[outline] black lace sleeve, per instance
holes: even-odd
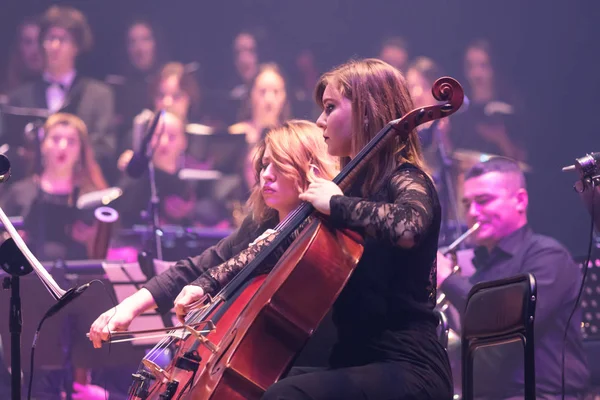
[[[369,201],[361,198],[342,196],[333,196],[330,201],[331,211],[330,219],[337,227],[361,230],[365,235],[390,242],[404,248],[410,248],[418,244],[426,233],[433,220],[434,211],[432,187],[428,178],[419,170],[411,168],[397,171],[390,179],[388,187],[389,192],[388,201],[377,201],[378,196],[374,196],[375,201]]]
[[[208,269],[197,279],[191,284],[201,287],[205,293],[213,295],[219,291],[226,284],[261,252],[266,247],[276,238],[276,232],[257,241],[230,259],[214,267]],[[309,223],[310,219],[302,224],[290,237],[283,242],[263,264],[255,274],[268,273],[287,248],[298,235],[301,230]]]

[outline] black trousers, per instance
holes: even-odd
[[[452,381],[435,373],[426,371],[412,364],[399,362],[380,362],[354,367],[335,369],[304,368],[300,367],[293,368],[288,376],[271,386],[263,396],[261,400],[382,400],[402,400],[406,399],[433,400],[449,400],[453,398]]]

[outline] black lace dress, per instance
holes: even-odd
[[[333,317],[338,333],[338,340],[331,353],[330,364],[333,369],[361,366],[373,363],[395,363],[400,370],[403,365],[426,379],[434,377],[451,392],[451,374],[446,352],[437,340],[436,329],[438,322],[433,310],[436,298],[436,255],[441,216],[439,201],[431,180],[420,170],[409,164],[402,164],[390,177],[377,193],[366,200],[362,198],[358,186],[346,196],[332,196],[330,221],[338,228],[351,228],[365,236],[365,251],[354,273],[334,305]],[[187,282],[202,287],[206,293],[214,294],[250,261],[266,242],[262,242],[244,250],[226,262],[216,263],[214,258],[203,258],[184,262],[195,273],[187,275]],[[157,300],[157,293],[149,283],[148,288]],[[240,230],[250,232],[246,221]],[[263,231],[254,229],[254,238]],[[261,226],[262,228],[273,227],[273,223]],[[246,238],[245,243],[250,243],[252,239]],[[171,299],[179,294],[172,292]],[[197,264],[206,260],[205,266]],[[180,270],[185,264],[178,263]]]

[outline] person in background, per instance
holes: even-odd
[[[320,74],[316,64],[315,53],[309,48],[303,48],[295,57],[295,78],[291,85],[290,94],[291,101],[294,112],[294,116],[298,118],[314,119],[318,116],[319,112],[312,99],[312,93]]]
[[[456,149],[464,149],[481,153],[504,156],[523,162],[526,158],[526,152],[520,140],[524,133],[519,120],[519,116],[521,107],[513,89],[505,82],[501,80],[498,72],[493,62],[491,44],[485,40],[479,39],[468,44],[464,57],[464,73],[466,80],[466,93],[470,100],[469,111],[456,116],[456,134],[451,138]]]
[[[403,73],[405,73],[409,62],[409,50],[407,41],[403,37],[397,36],[390,36],[383,40],[380,46],[378,58],[386,62],[396,68]]]
[[[227,219],[226,211],[208,197],[202,195],[198,183],[193,181],[182,181],[178,175],[184,164],[184,160],[188,143],[188,138],[185,132],[183,120],[177,115],[171,112],[166,112],[159,122],[149,145],[154,150],[152,159],[158,195],[161,201],[159,211],[161,225],[198,226],[215,226]],[[141,178],[135,179],[124,177],[119,186],[123,188],[124,192],[122,198],[118,200],[118,209],[123,217],[121,222],[124,227],[130,227],[135,224],[147,224],[150,220],[141,216],[148,211],[151,194],[147,171]]]
[[[149,87],[150,99],[153,110],[145,109],[133,119],[133,127],[130,135],[125,141],[126,149],[121,155],[118,162],[118,169],[124,171],[134,152],[138,150],[151,121],[159,110],[164,110],[177,116],[184,123],[184,133],[191,122],[196,130],[200,130],[200,136],[213,133],[213,129],[206,125],[201,124],[200,109],[200,88],[195,78],[186,71],[186,67],[178,62],[169,62],[162,67],[158,74],[152,81]],[[205,160],[207,155],[200,141],[190,138],[188,156],[185,163],[200,168],[204,167],[198,163]]]
[[[255,34],[248,30],[244,30],[237,34],[233,41],[233,50],[234,64],[236,72],[236,79],[238,82],[233,88],[230,93],[231,99],[238,101],[242,103],[249,93],[249,86],[252,79],[258,72],[259,65],[258,48],[258,42]]]
[[[311,203],[337,229],[351,229],[363,235],[365,242],[362,257],[333,306],[333,321],[337,330],[337,339],[330,353],[328,369],[292,369],[288,375],[267,389],[262,399],[321,399],[325,400],[378,399],[452,399],[451,373],[446,351],[438,340],[436,329],[439,321],[434,312],[436,297],[436,254],[441,217],[441,210],[434,185],[426,172],[417,131],[413,130],[404,138],[394,137],[369,158],[368,165],[345,193],[332,181],[316,178],[300,196],[301,200]],[[378,59],[351,60],[324,74],[316,85],[315,100],[323,109],[318,121],[330,155],[338,157],[342,167],[348,164],[387,123],[406,114],[414,108],[404,76],[394,67]]]
[[[581,279],[581,272],[566,249],[554,239],[534,233],[528,223],[527,212],[529,201],[525,177],[516,161],[502,157],[495,157],[487,161],[476,164],[466,174],[463,191],[463,204],[469,228],[478,222],[482,225],[471,237],[476,247],[467,254],[457,254],[459,259],[472,260],[472,265],[460,265],[465,270],[475,271],[469,276],[452,272],[452,262],[438,252],[437,275],[438,286],[461,316],[464,312],[468,293],[475,284],[509,277],[525,273],[533,274],[537,282],[537,295],[534,328],[536,383],[536,394],[538,398],[557,400],[561,398],[561,351],[564,333],[568,330],[565,345],[565,376],[566,400],[581,399],[588,385],[589,373],[583,348],[581,326],[581,308],[567,326],[569,316],[575,306]],[[476,358],[475,397],[483,399],[523,399],[524,379],[522,345],[514,344],[497,346],[479,351]]]
[[[450,242],[457,238],[462,232],[463,218],[461,210],[458,206],[457,182],[459,178],[459,172],[458,167],[452,157],[451,128],[451,117],[433,121],[419,125],[417,129],[420,137],[424,155],[438,191],[442,208],[442,225],[440,233],[440,244]],[[407,83],[416,108],[434,105],[439,103],[432,95],[432,87],[435,81],[442,76],[441,68],[430,58],[421,56],[412,61],[409,65],[406,73]]]
[[[65,112],[77,115],[86,125],[94,152],[104,171],[114,170],[114,162],[116,155],[116,139],[113,127],[114,113],[114,100],[112,90],[104,83],[84,77],[76,68],[76,61],[81,54],[90,50],[92,46],[92,32],[84,15],[78,10],[68,6],[54,5],[45,12],[40,21],[40,36],[45,62],[44,70],[41,77],[18,88],[9,95],[8,104],[13,106],[46,109],[50,113]],[[13,132],[2,132],[5,141],[18,140],[7,136],[20,134]]]
[[[430,58],[421,56],[417,58],[409,64],[406,73],[407,83],[416,108],[430,106],[439,103],[432,95],[432,88],[433,84],[438,78],[442,77],[440,67]],[[434,170],[439,169],[440,161],[438,155],[439,146],[443,146],[447,154],[451,153],[450,130],[451,126],[449,118],[445,118],[432,121],[419,125],[418,129],[427,163]]]
[[[267,130],[280,126],[283,122],[289,118],[291,112],[287,94],[286,80],[277,64],[271,63],[260,65],[257,73],[249,83],[249,96],[242,110],[241,121],[229,127],[229,134],[245,134],[247,143],[252,146],[261,140]]]
[[[32,173],[29,177],[10,186],[0,197],[0,205],[7,215],[24,217],[24,236],[31,245],[37,257],[42,260],[73,259],[79,260],[88,258],[91,253],[96,231],[93,210],[82,211],[75,208],[78,197],[86,193],[108,188],[101,170],[95,159],[85,124],[80,118],[71,114],[58,113],[51,116],[44,125],[44,136],[41,142],[41,155],[42,167],[40,173]]]
[[[6,77],[0,88],[0,93],[9,93],[26,83],[36,80],[41,76],[44,66],[44,59],[40,45],[39,36],[40,28],[38,18],[34,17],[28,17],[22,21],[17,30],[17,35],[10,52]]]
[[[159,28],[146,19],[137,18],[128,24],[124,35],[126,52],[125,65],[121,66],[121,75],[108,75],[105,81],[113,85],[116,96],[116,116],[119,134],[119,142],[117,146],[120,153],[126,149],[130,148],[131,144],[125,143],[128,138],[128,132],[131,128],[131,122],[135,116],[153,104],[150,94],[150,86],[167,59],[165,46],[163,37]]]
[[[182,318],[187,313],[189,302],[204,290],[214,293],[254,258],[268,241],[268,232],[272,229],[300,204],[298,196],[316,175],[331,180],[338,171],[337,164],[327,153],[321,130],[311,121],[291,120],[269,132],[256,148],[256,156],[253,160],[254,183],[248,206],[250,211],[239,228],[230,235],[197,256],[178,261],[175,265],[151,280],[140,290],[123,301],[116,307],[105,312],[91,325],[89,338],[97,349],[102,346],[102,340],[108,339],[109,332],[126,330],[133,319],[147,310],[157,308],[162,313],[169,311],[175,306],[178,315]],[[259,273],[266,273],[272,265],[265,265]]]

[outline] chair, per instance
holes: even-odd
[[[536,280],[532,274],[524,274],[508,278],[476,284],[469,293],[463,317],[461,338],[462,344],[462,381],[463,399],[468,400],[473,399],[473,379],[474,353],[478,348],[520,341],[524,347],[524,365],[525,399],[535,399],[534,327],[534,318],[537,296]]]
[[[449,327],[449,323],[447,318],[443,311],[442,311],[437,308],[433,310],[440,322],[438,326],[438,340],[447,351],[448,345]]]

